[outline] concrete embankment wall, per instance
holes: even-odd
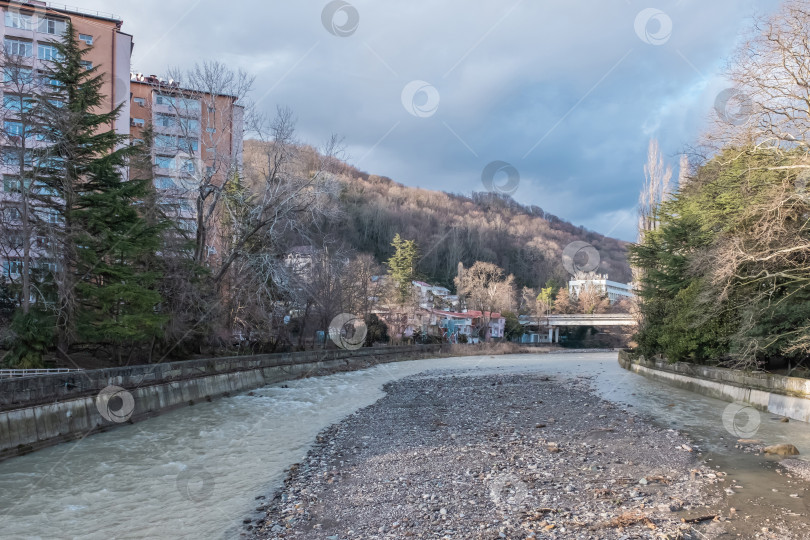
[[[810,380],[806,379],[758,372],[749,372],[718,367],[681,363],[670,363],[660,360],[631,359],[627,351],[620,351],[619,362],[622,367],[648,377],[670,383],[676,386],[708,396],[724,400],[745,403],[764,411],[810,423]]]
[[[437,356],[443,351],[440,345],[366,348],[353,351],[330,350],[207,359],[84,371],[25,378],[0,380],[0,460],[62,442],[77,439],[127,423],[133,423],[177,408],[278,382],[303,377],[317,372],[360,369],[376,364]],[[111,387],[120,387],[124,391],[106,390]]]

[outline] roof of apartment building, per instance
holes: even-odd
[[[123,24],[123,20],[115,14],[101,11],[84,9],[72,6],[38,0],[0,0],[0,6],[11,6],[15,9],[30,9],[34,11],[43,10],[47,13],[56,13],[69,16],[77,16],[115,22],[119,28]]]
[[[157,88],[164,92],[173,92],[177,93],[190,92],[198,93],[198,91],[187,87],[183,87],[180,81],[176,81],[170,78],[166,79],[153,74],[151,75],[145,75],[141,73],[130,73],[130,82],[133,83],[146,85]],[[225,93],[218,93],[217,97],[230,98],[235,101],[238,99],[237,96]]]

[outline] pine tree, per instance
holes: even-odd
[[[159,227],[149,223],[142,214],[142,203],[151,188],[148,181],[123,178],[128,161],[142,149],[129,145],[129,137],[117,133],[112,126],[122,107],[107,111],[102,90],[104,79],[97,66],[88,67],[84,59],[91,47],[78,40],[74,27],[69,22],[62,40],[51,42],[57,51],[57,59],[46,64],[44,77],[51,83],[37,99],[38,133],[44,144],[36,153],[43,172],[41,180],[56,196],[51,199],[50,210],[55,217],[53,252],[55,265],[54,278],[57,294],[57,329],[60,354],[66,354],[68,347],[78,339],[121,347],[156,335],[162,321],[155,309],[161,298],[155,289],[156,275],[148,269],[147,260],[158,249]]]
[[[77,296],[80,308],[77,313],[77,335],[82,341],[112,345],[120,361],[121,346],[135,344],[160,335],[165,318],[154,309],[162,299],[156,288],[158,275],[151,260],[152,256],[159,248],[159,225],[150,224],[141,213],[137,202],[147,197],[149,186],[148,181],[136,180],[123,181],[121,177],[121,164],[115,163],[116,159],[105,159],[98,162],[91,170],[74,216],[82,231],[79,236],[77,273],[80,277],[77,284]]]
[[[398,297],[400,303],[404,303],[410,296],[411,285],[416,273],[416,267],[418,252],[418,248],[414,240],[403,240],[397,232],[391,245],[395,248],[395,253],[386,263],[389,269],[389,275],[397,284]]]

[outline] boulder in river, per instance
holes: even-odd
[[[794,445],[790,444],[780,444],[776,445],[768,446],[763,449],[763,452],[767,454],[771,454],[783,456],[794,455],[799,455],[799,451]]]

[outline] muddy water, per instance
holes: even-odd
[[[667,386],[620,369],[615,353],[565,353],[557,354],[471,357],[417,361],[383,365],[366,370],[267,386],[256,391],[178,410],[146,421],[0,463],[0,538],[230,538],[238,535],[244,518],[250,516],[262,501],[254,499],[273,490],[282,481],[285,468],[301,459],[319,431],[380,398],[385,382],[434,369],[483,373],[537,371],[565,378],[578,378],[590,384],[597,393],[663,425],[687,432],[710,462],[730,474],[723,487],[740,486],[728,500],[742,514],[766,513],[779,521],[806,520],[808,494],[797,484],[788,484],[788,479],[775,473],[773,459],[743,453],[733,447],[737,437],[725,430],[722,415],[728,404]],[[805,456],[810,456],[810,427],[799,422],[781,423],[762,413],[754,436],[769,443],[792,442]]]

